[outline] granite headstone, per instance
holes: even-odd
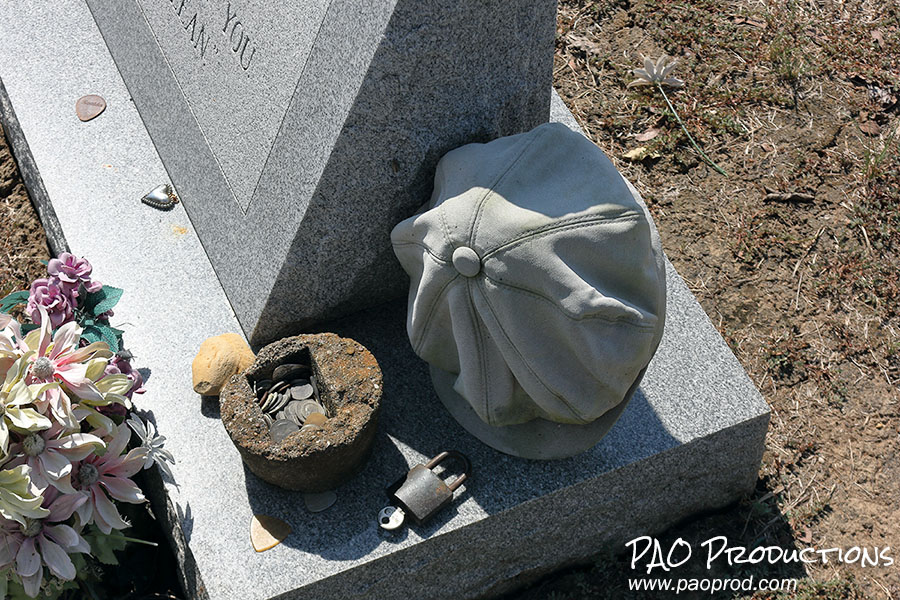
[[[413,213],[428,198],[435,164],[444,153],[463,144],[525,131],[548,120],[556,0],[514,0],[497,4],[471,0],[307,0],[288,2],[257,0],[86,0],[110,51],[246,334],[255,345],[310,327],[313,323],[403,294],[406,280],[391,253],[389,233],[394,224]]]
[[[298,494],[268,486],[245,469],[220,420],[216,402],[199,402],[192,388],[190,364],[202,339],[239,328],[221,286],[182,203],[163,213],[141,203],[140,196],[168,179],[166,170],[84,0],[55,0],[51,2],[0,2],[0,23],[9,24],[0,38],[0,118],[55,252],[65,249],[89,258],[104,281],[126,289],[116,317],[150,379],[138,407],[151,413],[177,462],[172,466],[175,482],[145,488],[176,549],[186,599],[221,600],[392,598],[466,599],[509,590],[562,565],[585,560],[602,549],[619,549],[636,535],[652,535],[692,515],[726,505],[754,488],[769,417],[767,405],[679,276],[667,261],[667,323],[663,339],[636,396],[614,428],[596,447],[580,456],[552,463],[521,460],[495,452],[464,431],[440,405],[431,388],[426,365],[412,354],[404,327],[406,306],[402,300],[341,320],[332,330],[362,342],[377,358],[385,377],[383,417],[373,456],[359,476],[337,490],[337,503],[315,515]],[[374,517],[385,504],[384,486],[414,465],[449,447],[463,452],[473,461],[473,476],[450,508],[426,527],[414,526],[390,535],[380,529]],[[256,553],[249,538],[252,515],[263,514],[287,521],[295,532],[272,550]],[[77,118],[73,102],[86,94],[102,95],[109,107],[87,123]],[[550,118],[578,128],[560,99],[554,94]]]

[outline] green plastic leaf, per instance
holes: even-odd
[[[14,307],[27,302],[30,295],[29,291],[24,290],[12,293],[0,300],[0,312],[6,313],[8,314]]]
[[[118,565],[119,563],[115,553],[124,550],[128,542],[123,536],[112,534],[108,535],[104,534],[95,527],[91,525],[90,532],[83,535],[90,545],[92,555],[103,564],[110,565]]]
[[[89,325],[83,325],[84,328],[81,337],[91,343],[103,341],[102,335],[100,329],[96,326],[91,324]]]
[[[21,331],[24,336],[28,335],[31,331],[38,330],[40,326],[32,323],[29,323],[21,325]]]
[[[100,291],[88,295],[85,304],[85,310],[90,314],[96,317],[112,309],[119,301],[123,293],[122,289],[104,285]]]
[[[97,325],[96,328],[100,331],[101,340],[106,342],[113,353],[118,352],[120,348],[119,338],[111,327],[104,325]]]
[[[32,600],[25,592],[21,584],[11,578],[8,583],[8,589],[4,597],[10,600]]]

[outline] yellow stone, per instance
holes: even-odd
[[[235,333],[228,333],[209,338],[202,343],[198,352],[192,363],[192,379],[194,392],[207,396],[218,396],[222,388],[232,375],[242,372],[250,366],[255,359],[255,355],[241,336]]]
[[[289,524],[277,518],[264,515],[254,515],[251,521],[250,533],[251,543],[254,549],[258,552],[262,552],[272,548],[280,543],[293,531]]]

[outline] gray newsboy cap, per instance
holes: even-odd
[[[392,232],[393,250],[411,279],[407,327],[413,350],[431,365],[432,380],[441,400],[459,422],[481,440],[501,451],[529,458],[559,458],[576,454],[594,445],[618,418],[639,382],[662,337],[665,311],[665,273],[663,253],[651,218],[637,194],[594,143],[563,125],[550,123],[528,132],[482,144],[471,144],[447,153],[437,165],[432,200],[416,215],[398,224]]]

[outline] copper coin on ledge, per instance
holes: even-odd
[[[80,120],[84,122],[89,121],[97,117],[106,109],[107,105],[105,99],[100,95],[86,95],[78,99],[75,106],[77,115]]]
[[[272,548],[280,543],[291,533],[292,529],[290,525],[280,519],[274,517],[263,515],[254,515],[251,521],[250,533],[251,543],[256,552],[262,552]]]

